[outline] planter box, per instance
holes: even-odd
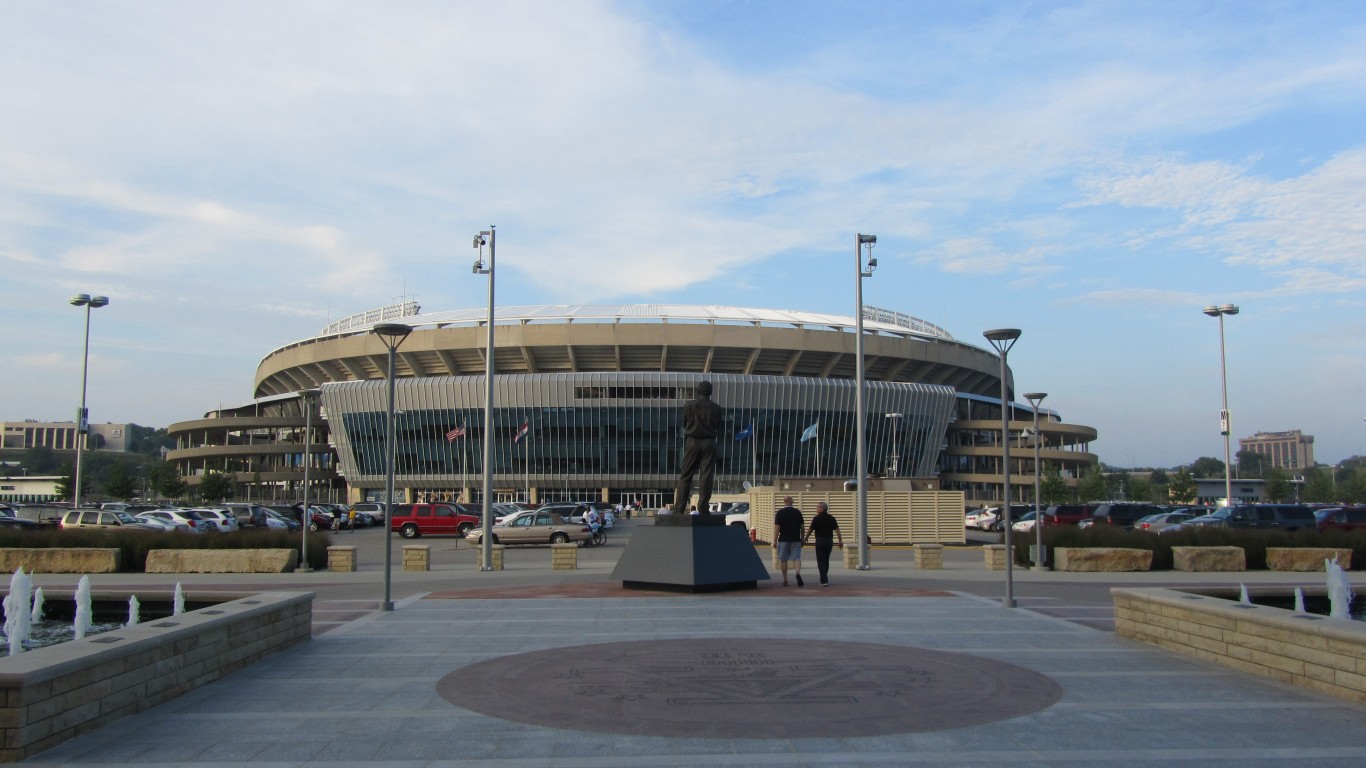
[[[145,569],[146,573],[277,573],[292,572],[298,565],[298,551],[293,549],[153,549],[148,552]]]
[[[1241,547],[1225,546],[1183,547],[1172,547],[1174,569],[1189,572],[1238,572],[1246,570],[1246,553]]]
[[[1151,569],[1153,554],[1151,550],[1123,548],[1069,548],[1059,547],[1054,549],[1055,570],[1079,572],[1116,572],[1147,571]]]
[[[118,571],[121,550],[115,548],[0,548],[0,572],[12,573],[22,566],[27,573],[113,573]]]

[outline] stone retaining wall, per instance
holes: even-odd
[[[943,568],[942,552],[944,548],[942,544],[915,544],[914,549],[914,555],[915,567],[920,570],[939,570]]]
[[[2,548],[0,552],[0,573],[12,573],[22,566],[27,573],[113,573],[118,571],[120,562],[120,550],[116,548]]]
[[[268,592],[125,628],[0,659],[0,761],[16,762],[127,715],[137,713],[192,690],[310,637],[312,593]],[[99,599],[120,599],[103,593]]]
[[[1270,679],[1301,686],[1360,703],[1366,703],[1366,623],[1304,614],[1267,606],[1247,605],[1215,597],[1155,588],[1112,588],[1117,634]]]
[[[1231,546],[1174,546],[1172,549],[1174,570],[1190,572],[1237,572],[1246,570],[1246,553],[1241,547]]]
[[[147,552],[145,572],[150,573],[279,573],[292,572],[298,565],[298,551],[293,549],[154,549]]]
[[[329,571],[341,571],[352,572],[357,570],[356,551],[356,546],[328,546],[327,551],[327,567]]]
[[[1289,548],[1267,547],[1266,552],[1267,570],[1280,571],[1311,572],[1322,572],[1326,569],[1323,561],[1336,559],[1339,565],[1345,570],[1351,570],[1352,549],[1322,548]]]
[[[1146,571],[1151,569],[1153,554],[1152,550],[1123,548],[1079,548],[1057,547],[1054,551],[1054,568],[1059,571],[1088,572],[1113,572]]]

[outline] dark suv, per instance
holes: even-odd
[[[1135,522],[1142,517],[1163,512],[1164,510],[1151,504],[1116,502],[1114,503],[1103,503],[1096,506],[1092,512],[1091,519],[1095,526],[1108,526],[1118,528],[1132,528]]]
[[[1318,521],[1309,507],[1297,504],[1248,504],[1231,506],[1223,524],[1231,528],[1276,529],[1292,531],[1302,528],[1316,528]]]

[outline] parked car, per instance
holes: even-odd
[[[1366,529],[1366,507],[1352,507],[1337,507],[1318,510],[1314,513],[1317,520],[1317,526],[1319,531],[1336,530],[1350,531]]]
[[[160,529],[137,520],[126,512],[85,509],[75,509],[67,511],[59,525],[62,530],[90,529],[123,530],[154,532]]]
[[[270,529],[283,529],[289,531],[297,531],[301,529],[301,524],[298,520],[283,514],[273,509],[265,508],[266,522],[266,527]]]
[[[570,502],[571,503],[554,503],[543,505],[536,510],[541,511],[548,512],[563,518],[572,523],[582,523],[584,514],[588,509],[587,505],[583,504]]]
[[[1081,527],[1088,527],[1092,525],[1120,528],[1131,528],[1136,521],[1145,516],[1159,514],[1163,511],[1152,504],[1145,504],[1125,502],[1110,502],[1100,504],[1095,507],[1088,522],[1083,520],[1077,524]]]
[[[1194,518],[1196,516],[1183,512],[1164,512],[1146,516],[1136,521],[1133,526],[1133,530],[1159,533],[1166,527],[1173,526]]]
[[[998,520],[998,508],[994,507],[989,507],[970,510],[965,514],[965,528],[970,528],[978,530],[994,530]]]
[[[1076,525],[1083,520],[1089,520],[1098,504],[1091,503],[1089,504],[1078,504],[1056,505],[1047,507],[1044,514],[1043,523],[1044,527],[1055,527],[1069,525]]]
[[[1016,532],[1025,533],[1031,532],[1034,530],[1036,514],[1033,510],[1021,516],[1020,518],[1012,523],[1012,531]]]
[[[1298,504],[1246,504],[1231,506],[1223,522],[1227,527],[1234,528],[1275,529],[1293,531],[1302,528],[1317,528],[1317,521],[1311,508]]]
[[[227,503],[222,506],[234,515],[238,523],[239,529],[256,528],[266,528],[270,527],[267,521],[267,508],[259,504],[247,503]]]
[[[14,515],[12,508],[6,506],[2,513],[0,511],[0,528],[16,530],[34,530],[46,528],[46,526],[35,521],[21,518]]]
[[[183,509],[159,509],[140,513],[136,516],[141,522],[146,522],[150,519],[157,519],[165,521],[172,521],[181,525],[185,531],[193,533],[207,533],[215,530],[214,524],[192,511]]]
[[[492,543],[505,544],[536,544],[582,542],[592,539],[591,529],[580,523],[573,523],[545,509],[520,512],[491,528]],[[466,540],[482,546],[482,529],[477,528],[466,534]]]
[[[14,509],[14,517],[35,522],[46,528],[57,528],[69,508],[46,505],[30,505],[26,504]]]
[[[733,505],[726,513],[726,524],[740,526],[747,530],[753,530],[750,505],[748,502],[740,502]]]
[[[386,505],[382,502],[359,502],[352,505],[351,509],[355,511],[358,515],[363,514],[368,516],[375,524],[384,522],[386,518]]]
[[[192,508],[191,510],[212,524],[218,532],[227,533],[240,531],[236,516],[231,512],[225,509],[215,508]]]
[[[466,513],[452,505],[443,503],[429,504],[404,504],[394,505],[392,518],[390,522],[391,530],[400,532],[403,537],[411,539],[426,535],[453,535],[464,536],[471,530],[483,524],[480,518]]]

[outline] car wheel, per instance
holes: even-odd
[[[736,521],[729,524],[732,526],[737,526],[741,528],[742,528],[746,527],[744,523],[740,521]]]
[[[491,537],[491,542],[494,544],[499,544],[500,542],[498,537],[496,534],[492,534]]]
[[[316,522],[310,522],[309,527],[310,532],[316,532],[320,529]]]
[[[473,528],[473,524],[468,523],[464,523],[458,527],[458,531],[459,535],[463,537],[469,533]]]
[[[562,532],[556,532],[551,537],[551,544],[562,544],[567,543],[568,539],[567,535]]]
[[[401,534],[405,538],[414,539],[420,536],[420,531],[417,525],[410,523],[402,525]]]

